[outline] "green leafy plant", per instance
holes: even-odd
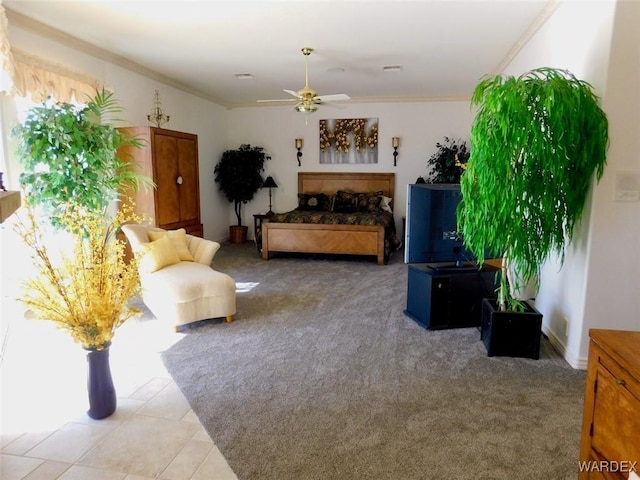
[[[265,153],[263,147],[253,147],[248,144],[242,144],[239,149],[225,151],[214,169],[215,181],[220,183],[220,189],[229,201],[233,203],[238,226],[242,225],[241,207],[253,199],[256,192],[261,188],[263,181],[261,174],[264,169],[264,163],[268,158]]]
[[[467,148],[466,142],[452,139],[448,137],[444,137],[444,141],[436,143],[437,152],[430,157],[427,164],[433,168],[429,180],[432,183],[460,183],[460,177],[470,156],[470,153]]]
[[[20,177],[20,183],[33,206],[42,208],[54,225],[61,226],[61,220],[68,205],[72,204],[93,211],[103,212],[109,204],[123,192],[129,189],[135,190],[141,185],[148,186],[153,184],[149,178],[136,172],[134,163],[126,161],[119,157],[120,148],[127,146],[141,146],[138,140],[125,134],[104,119],[122,111],[113,94],[102,89],[85,105],[80,107],[62,102],[45,104],[31,109],[24,122],[13,129],[13,135],[19,139],[18,154],[24,170]]]
[[[493,256],[505,258],[497,301],[504,311],[511,300],[506,278],[506,263],[514,269],[518,283],[525,283],[538,277],[541,266],[553,252],[563,261],[565,245],[571,241],[577,223],[581,218],[594,173],[599,182],[605,166],[608,143],[608,122],[590,85],[564,69],[539,68],[518,76],[496,76],[483,79],[475,88],[471,102],[477,109],[470,136],[471,155],[461,179],[462,200],[458,208],[458,226],[467,247],[481,262],[487,249]]]

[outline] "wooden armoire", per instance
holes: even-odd
[[[156,189],[141,188],[134,195],[135,209],[136,213],[143,214],[152,220],[153,225],[165,229],[176,229],[183,228],[191,235],[203,237],[203,226],[201,222],[200,207],[198,153],[198,135],[153,127],[128,127],[121,130],[134,136],[142,142],[142,148],[127,148],[123,159],[138,163],[141,172],[153,179]]]

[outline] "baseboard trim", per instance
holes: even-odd
[[[573,351],[568,350],[564,342],[552,331],[547,328],[543,324],[543,332],[557,351],[558,351],[572,368],[582,370],[586,370],[587,368],[588,358],[577,356]]]

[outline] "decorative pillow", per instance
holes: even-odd
[[[151,273],[173,264],[179,263],[180,259],[174,246],[168,236],[164,235],[157,240],[150,242],[140,244],[140,252],[141,256],[140,265],[144,271]]]
[[[188,248],[186,237],[186,230],[183,228],[177,230],[163,231],[157,231],[149,230],[148,233],[149,239],[153,242],[164,236],[168,236],[175,248],[179,258],[182,261],[194,261],[193,255],[191,253]]]
[[[387,212],[392,213],[393,213],[390,204],[393,198],[387,197],[383,195],[381,198],[380,209]]]
[[[339,213],[353,213],[357,212],[357,194],[350,192],[342,191],[338,191],[334,199],[333,207],[333,211]]]
[[[331,198],[327,195],[323,193],[319,193],[317,194],[298,194],[298,209],[305,211],[331,211]]]
[[[377,212],[379,208],[384,191],[375,191],[377,192],[363,193],[356,193],[357,199],[357,210],[360,212]]]

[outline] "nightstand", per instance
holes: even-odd
[[[268,215],[270,214],[254,214],[254,240],[256,244],[257,249],[260,253],[261,249],[261,240],[258,239],[260,235],[263,222],[268,220],[274,214]]]

